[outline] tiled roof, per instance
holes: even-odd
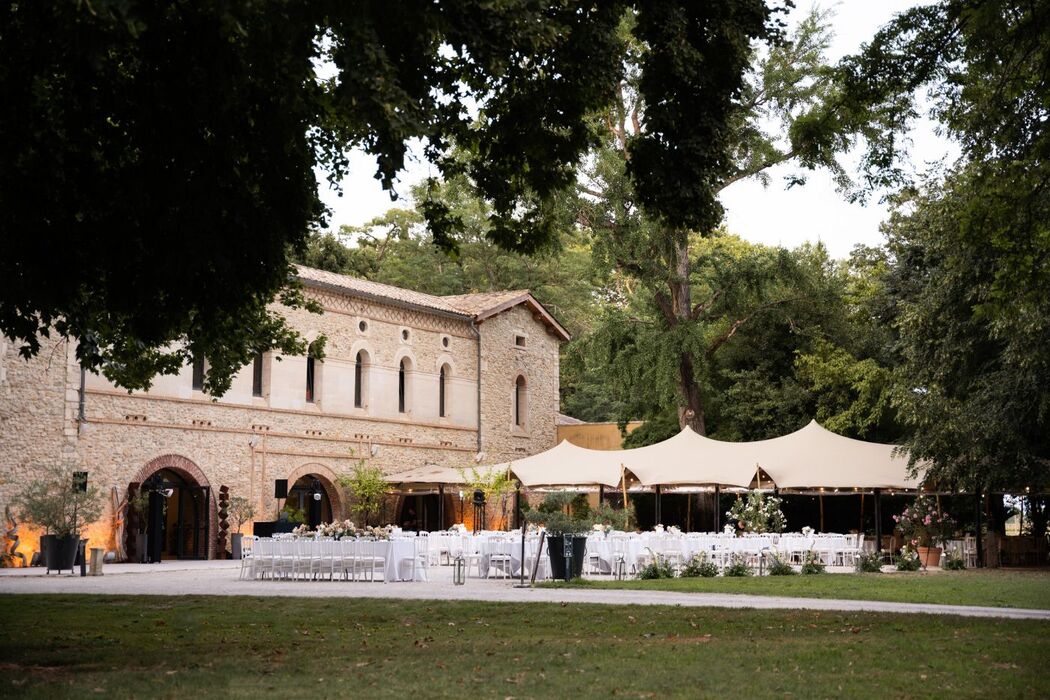
[[[480,321],[518,304],[525,303],[556,333],[566,340],[570,338],[564,329],[527,290],[516,290],[445,296],[437,296],[303,266],[296,265],[297,273],[302,282],[337,290],[349,295],[416,308],[420,310]]]
[[[439,298],[454,307],[473,316],[478,315],[507,303],[517,300],[523,300],[531,294],[528,290],[511,290],[458,295],[444,296]]]
[[[379,300],[384,299],[426,309],[463,316],[473,316],[450,304],[440,297],[326,271],[297,265],[297,269],[300,279],[306,283],[313,282],[323,285],[337,288],[349,294],[373,298]]]

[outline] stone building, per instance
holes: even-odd
[[[387,474],[428,464],[460,466],[508,461],[548,449],[555,444],[559,389],[559,346],[569,335],[527,290],[438,297],[303,267],[298,274],[309,296],[322,303],[324,314],[283,308],[287,320],[310,341],[325,335],[324,359],[266,353],[240,371],[226,395],[214,399],[200,391],[203,367],[199,361],[176,376],[158,377],[149,391],[129,393],[78,367],[72,342],[45,339],[39,356],[26,362],[11,342],[0,339],[0,511],[42,465],[60,463],[88,473],[88,482],[104,489],[107,499],[106,515],[87,531],[92,545],[115,549],[121,500],[147,486],[155,542],[162,557],[214,557],[222,544],[216,510],[220,494],[246,497],[256,508],[256,521],[273,520],[285,505],[311,520],[345,517],[347,497],[337,480],[360,464],[377,465]],[[437,522],[436,495],[399,500],[392,514],[396,521],[427,528],[447,527],[463,512],[453,501],[443,504],[444,522]],[[23,530],[22,551],[32,552],[38,543]]]

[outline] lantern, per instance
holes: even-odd
[[[457,555],[454,560],[453,565],[453,581],[455,585],[464,585],[466,578],[466,566],[464,557],[461,555]]]
[[[565,560],[565,581],[567,582],[572,579],[573,571],[573,546],[574,536],[571,534],[567,533],[563,535],[563,553]]]
[[[615,561],[613,565],[613,573],[616,581],[622,581],[626,579],[626,563],[624,558],[620,555]]]

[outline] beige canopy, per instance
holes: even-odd
[[[459,471],[455,468],[431,464],[428,464],[412,468],[405,471],[389,475],[385,478],[389,483],[402,484],[464,484],[465,480]]]
[[[875,489],[917,489],[922,480],[908,477],[908,457],[895,446],[847,438],[830,432],[812,420],[807,426],[791,434],[767,440],[735,443],[714,440],[698,435],[688,428],[660,443],[636,449],[606,451],[586,449],[565,441],[545,452],[493,467],[509,470],[526,486],[620,486],[623,468],[643,486],[706,486],[750,487],[759,466],[779,489]]]
[[[740,444],[747,445],[755,463],[759,464],[780,489],[835,488],[892,489],[918,489],[922,478],[909,478],[908,473],[908,455],[895,445],[869,442],[841,436],[822,427],[814,420],[801,429],[787,435],[767,440]]]
[[[497,465],[493,468],[509,468],[522,484],[528,487],[551,486],[603,486],[616,487],[621,483],[622,468],[616,456],[625,451],[611,451],[591,450],[577,446],[567,441],[563,441],[550,450],[504,464]]]
[[[648,486],[683,486],[716,485],[748,488],[756,472],[756,463],[741,448],[748,443],[719,442],[699,435],[686,426],[676,435],[662,442],[640,448],[617,451],[617,459],[636,475],[641,483]]]

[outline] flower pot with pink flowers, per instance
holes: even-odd
[[[956,526],[954,520],[939,507],[935,499],[925,495],[919,495],[912,504],[905,508],[901,514],[893,516],[899,530],[906,541],[905,548],[910,548],[917,552],[922,568],[939,567],[943,544],[953,535]]]

